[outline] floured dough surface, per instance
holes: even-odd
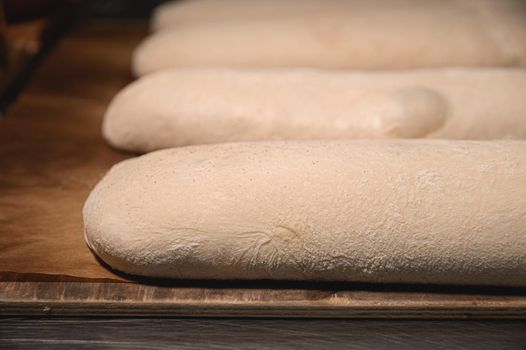
[[[215,21],[187,21],[153,34],[140,45],[134,54],[133,65],[136,75],[142,75],[166,68],[184,66],[312,67],[321,68],[390,69],[454,66],[517,66],[526,64],[526,2],[519,0],[492,1],[450,0],[423,1],[413,0],[359,0],[345,2],[322,11],[304,10],[299,5],[296,13],[289,11],[290,15],[260,17],[247,15],[246,19]],[[281,6],[292,8],[275,1],[269,7],[278,12]],[[312,6],[312,2],[308,1],[306,7]],[[247,4],[244,8],[248,11],[251,7]]]
[[[115,165],[91,193],[83,209],[86,239],[91,249],[113,268],[136,275],[192,279],[262,279],[329,280],[374,282],[471,284],[526,286],[526,141],[492,141],[391,140],[387,141],[310,141],[237,143],[168,149],[125,161]]]
[[[420,138],[424,137],[462,139],[526,138],[526,69],[437,69],[372,72],[368,71],[342,72],[296,69],[273,70],[257,69],[175,69],[146,76],[128,86],[114,98],[105,115],[103,127],[104,136],[113,145],[122,149],[142,152],[183,145],[237,141],[291,139],[378,138]]]

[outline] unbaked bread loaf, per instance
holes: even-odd
[[[116,164],[92,192],[84,207],[85,238],[92,250],[114,269],[137,275],[189,279],[268,279],[497,285],[526,287],[526,141],[457,141],[421,140],[260,142],[196,146],[163,150]]]
[[[305,70],[280,70],[178,69],[160,72],[144,77],[133,83],[116,96],[107,110],[103,125],[104,136],[114,146],[122,149],[141,152],[183,145],[250,140],[344,138],[412,138],[423,137],[471,139],[526,138],[526,69],[439,69],[384,72],[344,72]]]
[[[152,14],[151,27],[152,31],[164,30],[184,24],[191,23],[207,23],[225,21],[248,20],[283,17],[286,18],[324,13],[332,13],[336,11],[347,11],[351,10],[353,5],[356,6],[356,1],[342,0],[269,0],[262,1],[246,0],[178,0],[164,3],[157,7]],[[389,0],[392,2],[398,0]]]
[[[519,0],[454,0],[450,1],[386,0],[357,0],[346,3],[344,11],[337,6],[336,10],[306,13],[299,8],[297,15],[218,21],[183,22],[169,29],[158,32],[147,38],[134,52],[133,65],[135,74],[140,75],[171,67],[190,66],[308,67],[325,68],[389,69],[454,66],[511,66],[526,65],[526,2]]]

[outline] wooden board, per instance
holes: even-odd
[[[0,284],[0,309],[4,315],[79,315],[158,316],[285,317],[394,318],[519,318],[526,316],[526,297],[495,291],[483,294],[466,291],[456,292],[436,287],[430,290],[412,287],[375,287],[370,285],[257,282],[180,282],[163,286],[144,284],[82,281],[78,282],[4,282]]]
[[[133,155],[112,150],[102,139],[100,129],[103,113],[112,96],[132,79],[129,72],[131,52],[146,32],[146,24],[121,22],[96,22],[82,24],[53,51],[4,121],[0,120],[0,314],[71,315],[174,315],[197,316],[408,317],[526,317],[526,291],[521,289],[429,287],[419,286],[385,286],[357,284],[278,282],[265,281],[229,282],[144,280],[116,273],[103,266],[91,253],[84,243],[81,210],[89,191],[113,164]]]

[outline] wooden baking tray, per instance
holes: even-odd
[[[81,210],[89,191],[114,163],[132,156],[112,149],[103,141],[100,130],[101,120],[105,109],[114,94],[132,80],[129,67],[132,50],[146,33],[146,24],[119,22],[92,22],[80,25],[55,48],[5,119],[0,121],[0,313],[5,315],[127,315],[333,317],[414,317],[437,318],[492,317],[509,318],[526,316],[526,291],[522,289],[472,288],[425,286],[396,286],[356,284],[255,281],[236,282],[188,281],[164,281],[139,279],[112,272],[98,261],[84,244]]]

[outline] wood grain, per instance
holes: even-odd
[[[89,191],[113,164],[131,156],[111,149],[101,137],[100,126],[104,110],[115,93],[132,80],[129,70],[132,50],[146,33],[146,26],[142,23],[100,22],[83,23],[57,47],[48,58],[5,120],[0,120],[0,315],[130,315],[332,317],[458,317],[526,317],[526,290],[517,289],[466,288],[429,286],[407,286],[261,281],[164,281],[143,279],[111,271],[97,260],[84,243],[81,210]]]
[[[87,319],[69,318],[48,319],[34,318],[27,319],[9,318],[0,320],[0,349],[91,349],[95,348],[110,349],[142,349],[146,350],[163,349],[353,349],[366,349],[407,350],[414,349],[441,350],[522,350],[526,348],[526,323],[514,321],[447,321],[409,320],[343,320],[217,319],[94,318]]]
[[[236,317],[240,316],[261,317],[326,317],[369,318],[373,317],[394,318],[526,318],[526,296],[520,294],[525,291],[495,288],[481,295],[480,290],[462,288],[455,290],[450,287],[386,285],[381,286],[341,283],[325,283],[253,281],[168,281],[163,285],[150,285],[142,283],[96,282],[27,282],[0,282],[0,313],[4,315],[62,315],[177,316]]]
[[[70,275],[78,277],[122,279],[101,266],[84,244],[81,212],[84,201],[92,187],[113,164],[130,156],[113,150],[103,141],[100,131],[101,120],[105,109],[113,95],[132,79],[129,70],[131,51],[146,32],[143,24],[114,25],[110,23],[100,22],[81,26],[61,42],[40,68],[27,89],[9,112],[7,118],[0,121],[0,270],[22,273],[44,273],[56,275]]]

